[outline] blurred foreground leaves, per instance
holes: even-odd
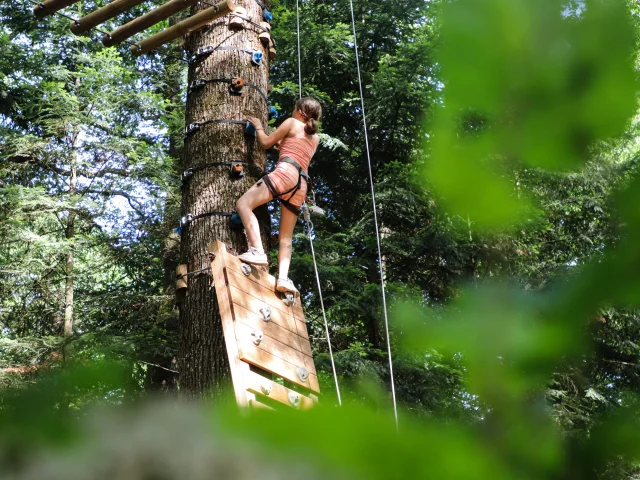
[[[453,210],[483,225],[502,227],[524,215],[528,205],[524,198],[516,202],[513,178],[509,178],[508,167],[514,163],[557,170],[580,168],[587,160],[589,150],[596,142],[622,135],[636,109],[637,80],[634,65],[634,31],[625,1],[587,0],[576,10],[571,10],[564,1],[554,0],[487,0],[482,2],[460,0],[446,4],[443,12],[441,33],[443,41],[439,54],[444,86],[443,106],[435,112],[432,137],[433,158],[428,164],[426,175],[435,185]]]

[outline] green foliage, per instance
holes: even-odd
[[[447,38],[439,57],[445,89],[442,106],[433,122],[433,159],[425,172],[454,210],[483,224],[497,225],[514,220],[527,204],[512,201],[512,182],[500,174],[505,163],[520,162],[524,165],[562,170],[577,168],[588,159],[588,150],[595,142],[622,134],[636,108],[636,76],[633,64],[634,35],[629,16],[622,2],[586,1],[586,9],[574,18],[562,13],[563,1],[538,1],[532,9],[526,1],[503,2],[497,0],[483,3],[455,2],[444,9],[442,35]],[[454,176],[449,173],[452,169],[459,173]]]

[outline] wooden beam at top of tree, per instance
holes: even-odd
[[[198,13],[162,31],[135,44],[130,47],[132,53],[136,56],[138,56],[153,50],[164,44],[169,42],[183,35],[199,28],[217,19],[234,11],[236,6],[232,0],[222,0],[217,4]]]
[[[103,46],[110,47],[119,44],[132,36],[144,30],[197,3],[199,0],[171,0],[165,4],[139,17],[103,36],[102,40]]]
[[[95,27],[108,20],[133,7],[146,1],[147,0],[113,0],[113,1],[104,6],[81,18],[76,21],[71,23],[70,29],[74,34],[79,35],[85,33]]]
[[[80,0],[47,0],[34,6],[33,11],[34,15],[38,18],[42,18],[48,15],[54,14],[56,12],[66,7],[70,6],[79,1]]]

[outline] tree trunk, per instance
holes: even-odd
[[[64,324],[64,336],[69,337],[73,335],[73,327],[74,287],[75,238],[75,226],[76,212],[73,208],[68,214],[66,233],[68,248],[65,271],[65,301]],[[69,185],[69,193],[70,201],[73,200],[77,192],[77,152],[78,130],[74,129],[72,141],[71,163]]]
[[[209,392],[217,396],[221,390],[230,385],[230,373],[216,296],[209,273],[188,277],[188,291],[180,301],[180,347],[178,367],[181,392],[190,395]],[[259,32],[246,23],[250,30],[233,31],[228,28],[228,16],[214,22],[211,26],[192,33],[186,44],[192,56],[201,46],[231,46],[262,51],[265,56],[261,67],[252,66],[249,53],[232,50],[216,50],[210,56],[189,67],[189,85],[196,80],[239,77],[267,92],[268,82],[268,52],[262,47],[258,37]],[[237,159],[264,167],[267,156],[254,137],[245,137],[243,126],[234,124],[208,124],[187,139],[185,146],[184,163],[186,168],[193,168],[211,162],[227,162]],[[255,168],[246,169],[244,179],[230,179],[229,167],[211,167],[195,173],[184,187],[181,214],[198,215],[211,212],[234,212],[237,199],[258,179]],[[246,87],[241,97],[229,95],[229,84],[209,82],[205,87],[191,93],[187,99],[186,124],[216,119],[244,120],[248,114],[256,116],[266,123],[267,111],[264,99],[254,90]],[[209,267],[208,245],[216,239],[226,243],[231,251],[240,252],[247,247],[244,232],[232,231],[228,216],[209,216],[195,221],[182,231],[180,260],[192,272]],[[250,1],[243,5],[254,22],[260,22],[262,11],[256,2]],[[263,241],[268,241],[268,236],[263,225]],[[206,7],[194,7],[192,13]]]

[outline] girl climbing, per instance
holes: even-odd
[[[266,150],[280,142],[280,151],[279,160],[275,170],[264,177],[253,186],[237,201],[236,208],[242,220],[248,238],[249,250],[238,257],[244,262],[256,265],[269,265],[261,241],[258,221],[252,210],[276,198],[282,203],[279,231],[279,245],[278,260],[279,272],[276,289],[280,292],[289,292],[299,295],[293,283],[288,277],[288,273],[292,251],[292,236],[301,206],[306,198],[309,165],[319,143],[318,125],[322,112],[319,102],[312,98],[306,97],[300,99],[296,104],[292,117],[283,122],[277,130],[270,135],[266,134],[260,120],[250,116],[246,119],[255,126],[259,142]]]

